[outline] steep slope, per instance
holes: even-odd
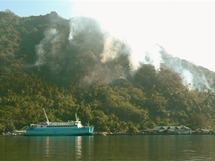
[[[0,101],[0,133],[10,131],[28,124],[44,120],[42,109],[45,107],[51,121],[55,121],[62,120],[66,121],[72,119],[75,112],[77,112],[83,123],[92,123],[95,127],[96,131],[129,132],[133,132],[158,125],[179,125],[183,124],[194,128],[214,128],[213,124],[215,120],[213,115],[215,111],[214,73],[202,67],[195,66],[187,61],[176,58],[170,55],[161,47],[160,53],[163,62],[158,70],[151,64],[146,62],[140,65],[135,71],[132,67],[131,52],[129,45],[115,38],[108,33],[102,30],[98,22],[93,19],[85,17],[79,17],[68,20],[61,18],[54,12],[46,15],[27,17],[19,17],[10,12],[0,12],[0,31]],[[186,74],[192,78],[187,77]]]
[[[176,72],[181,76],[184,83],[184,84],[188,86],[188,88],[192,89],[205,90],[209,90],[207,89],[214,91],[215,89],[215,73],[203,67],[199,66],[193,64],[188,61],[180,59],[176,57],[174,57],[166,52],[164,48],[161,47],[161,51],[160,52],[162,56],[163,63],[167,66],[172,69]]]

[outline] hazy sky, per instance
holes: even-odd
[[[164,47],[170,54],[190,61],[198,65],[200,65],[215,71],[215,1],[210,1],[204,0],[200,1],[182,0],[178,1],[174,0],[165,1],[165,0],[150,1],[142,0],[135,1],[127,0],[128,1],[120,0],[116,1],[112,0],[107,1],[77,0],[79,1],[65,0],[0,0],[0,10],[5,11],[7,8],[19,16],[42,15],[55,11],[61,16],[68,19],[74,16],[78,16],[80,15],[92,17],[100,21],[104,28],[114,35],[127,41],[133,47],[133,51],[136,55],[136,57],[141,59],[141,53],[148,51],[153,51],[153,47],[156,43]]]

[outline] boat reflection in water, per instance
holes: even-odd
[[[82,137],[81,136],[77,136],[75,139],[75,158],[79,160],[83,159],[82,158]]]
[[[39,153],[37,154],[43,155],[43,157],[51,160],[55,160],[56,158],[60,158],[66,160],[83,160],[87,153],[88,158],[93,156],[93,148],[94,136],[46,136],[44,137],[28,137],[31,139],[30,146],[31,147],[38,147],[34,153]],[[30,151],[28,151],[32,154],[34,152]]]
[[[75,159],[77,160],[81,160],[85,159],[84,156],[85,158],[87,153],[88,159],[90,159],[93,155],[93,149],[94,149],[93,145],[94,139],[93,141],[94,137],[95,136],[76,136],[75,139]]]

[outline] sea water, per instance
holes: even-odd
[[[99,136],[95,135],[96,136],[33,136],[0,136],[0,161],[74,161],[78,160],[89,161],[211,161],[215,161],[215,135],[115,135]]]

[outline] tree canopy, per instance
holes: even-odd
[[[84,124],[90,123],[94,125],[96,131],[124,132],[133,132],[150,128],[156,125],[186,125],[193,129],[202,128],[214,128],[215,98],[214,87],[215,77],[215,73],[201,67],[195,66],[188,62],[184,63],[189,66],[204,73],[210,81],[211,88],[195,88],[190,89],[184,82],[179,73],[171,68],[171,64],[163,63],[158,71],[153,65],[147,64],[141,64],[137,71],[132,71],[129,60],[129,55],[130,49],[126,44],[115,39],[108,43],[107,33],[102,31],[98,23],[93,19],[82,17],[80,19],[66,20],[60,17],[54,12],[43,16],[19,17],[11,12],[0,12],[0,113],[0,133],[17,129],[29,124],[40,122],[46,120],[43,114],[42,107],[46,109],[48,116],[51,121],[66,121],[75,119],[76,112]],[[105,53],[107,45],[111,46],[111,51],[112,55]]]

